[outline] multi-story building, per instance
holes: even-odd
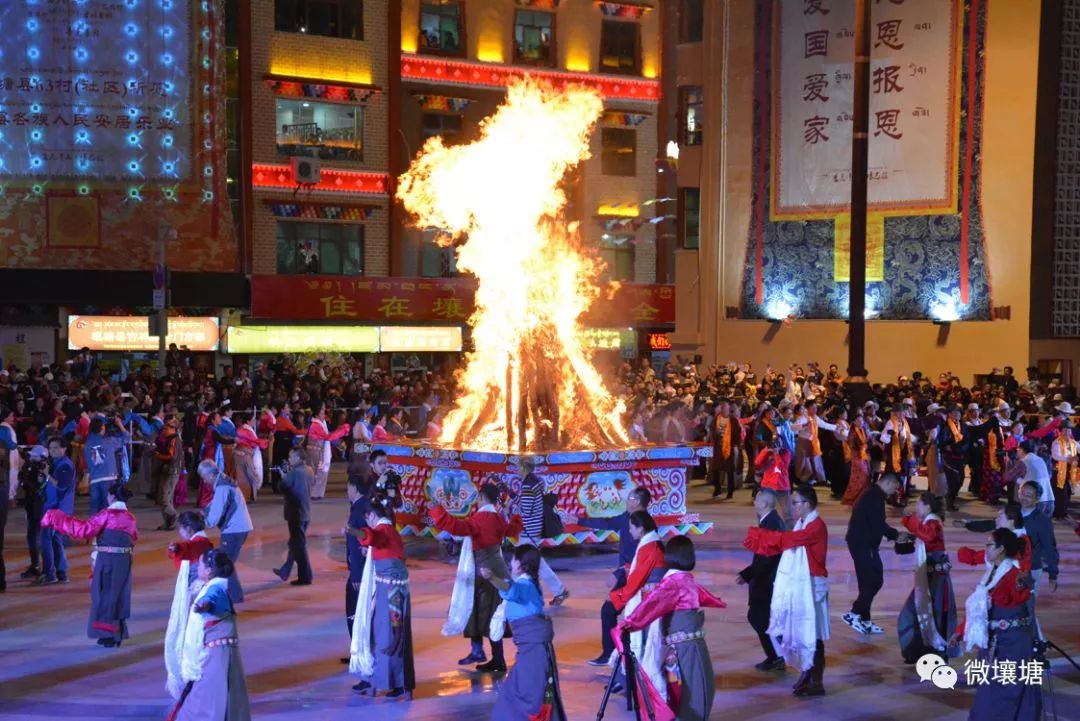
[[[495,111],[510,80],[525,74],[557,84],[576,82],[596,88],[604,97],[605,112],[592,140],[591,156],[569,180],[569,215],[580,221],[584,238],[600,250],[611,279],[652,283],[656,278],[656,226],[649,221],[658,205],[647,202],[656,198],[657,120],[660,62],[659,10],[654,2],[596,2],[592,0],[402,0],[400,20],[400,120],[397,152],[391,157],[391,173],[401,173],[428,138],[439,134],[447,142],[469,140],[481,120]],[[396,275],[439,276],[454,274],[452,254],[436,245],[432,233],[410,228],[400,209],[391,229],[391,267]]]
[[[351,0],[250,0],[250,65],[249,154],[251,199],[248,211],[250,234],[250,271],[256,276],[312,273],[335,276],[385,275],[389,273],[388,131],[389,103],[388,3]],[[319,165],[318,180],[293,172],[300,159],[315,159]]]

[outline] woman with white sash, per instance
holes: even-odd
[[[328,429],[326,417],[326,408],[324,403],[318,403],[313,410],[312,416],[306,432],[308,461],[315,473],[314,482],[311,489],[311,499],[318,500],[324,498],[331,462],[331,444],[344,437],[349,433],[350,427],[347,423],[343,424],[331,433]]]
[[[210,549],[199,560],[199,579],[205,584],[192,603],[184,634],[180,665],[180,677],[184,687],[168,721],[203,721],[223,719],[227,721],[251,721],[250,707],[238,644],[235,609],[228,593],[227,580],[234,570],[228,555],[222,549]]]
[[[800,676],[793,688],[794,696],[824,696],[823,675],[825,664],[824,642],[830,638],[828,579],[826,563],[828,542],[827,527],[816,511],[818,501],[815,488],[803,483],[794,492],[792,502],[796,524],[791,531],[776,531],[758,527],[749,528],[743,546],[755,553],[766,556],[782,554],[775,579],[770,611],[770,624],[767,632],[787,663],[800,670]]]
[[[948,655],[947,640],[954,632],[957,620],[956,604],[950,576],[951,567],[945,545],[943,526],[941,520],[945,498],[928,491],[922,493],[916,505],[916,512],[903,517],[903,526],[915,537],[915,560],[914,587],[900,613],[897,628],[902,655],[906,664],[914,664],[927,653],[936,653],[944,658]]]
[[[1034,661],[1034,630],[1027,603],[1030,593],[1030,576],[1021,571],[1018,558],[1022,551],[1022,542],[1010,529],[998,528],[993,531],[986,549],[986,569],[978,586],[965,602],[965,620],[950,639],[950,644],[959,644],[962,639],[966,651],[980,649],[979,656],[989,669],[998,668],[1002,662],[1012,662],[1019,672],[1014,683],[1003,683],[999,674],[988,674],[988,681],[976,686],[974,703],[969,715],[969,721],[1014,721],[1018,719],[1038,719],[1042,717],[1042,685],[1020,681],[1019,671]]]
[[[638,542],[625,585],[610,592],[609,598],[617,611],[622,613],[624,618],[629,618],[646,598],[662,581],[666,570],[663,550],[655,521],[647,511],[639,510],[629,515],[629,533]],[[667,684],[664,672],[664,651],[661,619],[657,618],[643,630],[630,633],[631,650],[660,697],[666,702],[667,696]],[[618,654],[613,652],[609,663],[614,663]]]
[[[182,540],[169,545],[167,551],[177,570],[177,576],[164,645],[164,653],[167,676],[166,688],[174,699],[179,699],[185,685],[181,678],[181,664],[187,623],[192,602],[204,585],[198,575],[199,561],[205,552],[212,549],[213,545],[205,532],[205,526],[202,513],[197,511],[185,511],[178,517],[177,528]]]
[[[431,506],[430,513],[435,527],[463,540],[447,618],[442,629],[443,637],[461,634],[470,639],[470,654],[458,661],[459,666],[478,664],[475,671],[489,673],[503,673],[507,671],[502,638],[510,633],[505,620],[505,609],[495,585],[480,575],[480,570],[486,568],[493,577],[509,582],[511,578],[501,550],[505,538],[518,536],[522,531],[521,517],[514,515],[508,522],[497,508],[499,492],[496,484],[489,482],[480,487],[478,501],[481,505],[466,519],[454,517],[440,505]],[[483,637],[489,638],[493,658],[488,662],[483,649]]]
[[[368,527],[360,529],[346,527],[346,531],[357,538],[361,546],[367,549],[368,559],[364,566],[353,623],[350,671],[363,677],[352,689],[366,695],[377,696],[379,691],[384,691],[387,697],[411,700],[415,682],[412,644],[410,587],[402,539],[394,525],[392,508],[387,498],[372,498],[365,519]]]

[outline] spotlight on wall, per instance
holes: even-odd
[[[935,324],[947,323],[959,320],[960,316],[959,310],[956,301],[951,298],[944,298],[930,305],[930,314]]]
[[[765,309],[767,318],[772,322],[777,323],[782,322],[793,316],[795,308],[785,300],[779,299],[775,299],[768,302]]]

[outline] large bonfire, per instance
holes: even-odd
[[[400,181],[397,195],[419,226],[441,229],[443,243],[456,243],[457,267],[477,277],[476,310],[470,321],[474,347],[459,378],[459,394],[443,425],[442,444],[502,451],[546,450],[557,447],[585,448],[626,443],[622,401],[612,396],[580,340],[580,318],[601,291],[596,281],[602,261],[582,247],[576,224],[566,222],[562,214],[567,200],[559,185],[566,172],[589,156],[589,138],[603,109],[599,94],[582,86],[558,90],[526,79],[509,87],[505,103],[482,124],[479,139],[470,144],[446,147],[438,137],[431,138]]]

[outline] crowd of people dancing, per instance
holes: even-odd
[[[133,495],[147,495],[161,507],[160,531],[178,534],[168,549],[178,574],[164,643],[168,688],[176,701],[170,719],[250,718],[236,631],[237,606],[245,600],[236,565],[253,524],[248,508],[266,487],[282,496],[288,555],[275,574],[300,586],[314,581],[305,541],[313,502],[325,497],[331,459],[348,460],[348,520],[342,529],[349,569],[343,594],[351,653],[342,659],[357,676],[356,693],[410,699],[415,688],[409,575],[403,541],[393,521],[402,500],[385,453],[369,445],[398,438],[437,438],[441,413],[453,392],[452,370],[367,371],[356,361],[300,363],[281,358],[253,369],[228,367],[220,378],[199,374],[176,357],[160,379],[144,368],[118,378],[101,372],[88,352],[65,364],[0,372],[0,498],[19,499],[26,513],[29,565],[20,577],[40,586],[69,581],[64,538],[94,542],[88,635],[103,647],[120,647],[129,635],[132,553],[140,533],[128,503]],[[974,389],[943,373],[935,383],[918,373],[870,389],[871,399],[853,406],[836,366],[767,370],[760,378],[744,363],[704,369],[678,360],[661,366],[623,364],[618,373],[632,440],[642,442],[700,441],[713,445],[707,476],[719,499],[750,488],[758,521],[742,539],[753,560],[734,580],[748,588],[748,617],[766,656],[756,667],[766,673],[793,667],[800,674],[791,692],[800,697],[824,696],[825,644],[831,634],[827,548],[829,529],[817,509],[826,492],[852,509],[845,539],[858,580],[858,597],[840,620],[861,635],[882,634],[871,607],[885,580],[879,548],[885,538],[916,558],[912,590],[896,624],[901,656],[908,664],[934,653],[944,660],[975,649],[989,659],[1035,664],[1044,635],[1034,613],[1037,595],[1057,588],[1058,558],[1052,519],[1068,524],[1079,450],[1071,432],[1076,389],[1032,376],[1022,385],[1006,367]],[[443,634],[464,636],[471,645],[459,664],[483,673],[509,674],[500,687],[494,718],[564,718],[550,609],[570,595],[540,553],[545,524],[544,481],[530,457],[517,467],[522,493],[510,502],[494,480],[481,484],[476,510],[463,519],[434,504],[429,510],[435,527],[463,540]],[[645,488],[636,488],[617,518],[576,520],[618,531],[620,553],[611,591],[601,610],[600,654],[589,664],[614,668],[607,691],[625,691],[662,718],[707,719],[716,694],[702,611],[727,604],[694,580],[695,547],[685,535],[661,538]],[[990,533],[984,548],[958,547],[955,562],[986,567],[960,621],[945,541],[945,514],[966,501],[1000,507],[995,521],[966,523],[967,531]],[[996,682],[978,686],[971,719],[1037,718],[1041,688]],[[89,494],[89,516],[83,521],[73,511],[79,485]],[[886,505],[911,509],[896,529],[887,522]],[[509,670],[502,643],[509,636],[518,650]],[[10,504],[1,504],[0,539]],[[960,497],[965,478],[974,500]],[[0,590],[7,587],[0,554]],[[546,604],[541,583],[553,589]]]

